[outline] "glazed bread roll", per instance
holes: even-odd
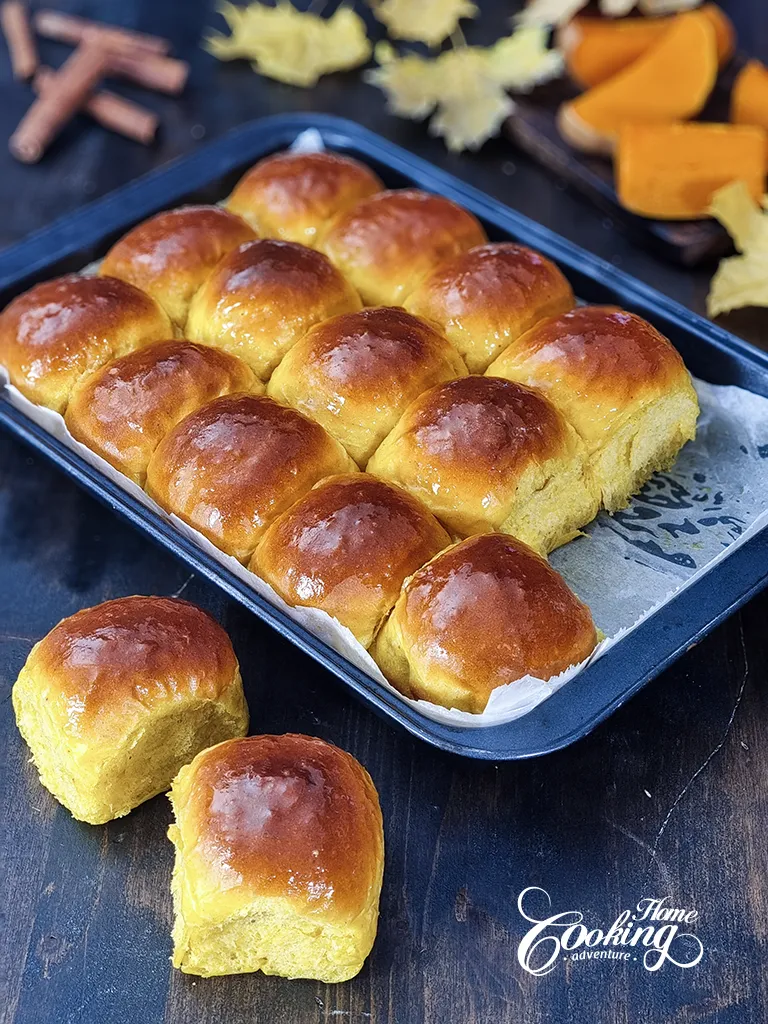
[[[292,734],[280,736],[255,736],[224,742],[199,754],[175,779],[170,797],[176,820],[168,831],[176,852],[172,886],[175,911],[173,965],[186,973],[207,976],[254,972],[333,983],[347,980],[357,975],[375,940],[384,858],[383,827],[377,792],[369,774],[351,755],[319,739]]]
[[[598,513],[599,495],[588,467],[583,442],[561,414],[540,392],[498,378],[469,376],[434,387],[413,401],[368,463],[368,472],[397,484],[422,501],[457,536],[494,531],[511,533],[544,554],[571,539]]]
[[[150,457],[163,437],[186,416],[215,398],[235,392],[262,392],[263,386],[243,362],[222,351],[183,340],[172,340],[153,344],[107,364],[83,379],[74,388],[64,418],[72,435],[136,483],[143,486]]]
[[[13,704],[19,730],[29,746],[43,785],[78,819],[97,825],[124,815],[149,798],[168,789],[177,771],[203,748],[247,732],[248,718],[238,663],[227,634],[206,612],[182,600],[152,597],[130,597],[110,601],[67,617],[33,648],[13,688]]]
[[[275,371],[269,383],[268,393],[277,400],[289,404],[320,422],[341,443],[363,469],[372,453],[395,424],[408,403],[432,385],[466,374],[466,367],[455,349],[427,323],[398,308],[379,307],[341,315],[316,326],[292,348]]]
[[[152,298],[132,285],[113,278],[70,275],[37,285],[12,301],[0,315],[0,363],[6,367],[12,384],[31,401],[63,413],[73,387],[80,378],[115,357],[124,355],[149,343],[172,335],[172,326],[167,315]]]
[[[324,476],[355,471],[356,467],[341,445],[316,423],[266,397],[240,394],[216,399],[185,418],[162,439],[148,463],[146,491],[161,506],[204,534],[214,545],[243,562],[248,560],[265,528]]]
[[[278,238],[314,247],[318,239],[336,216],[363,199],[383,189],[382,183],[370,169],[354,159],[330,153],[297,153],[285,152],[261,160],[246,173],[235,188],[227,203],[228,209],[243,218],[262,236]]]
[[[489,367],[488,373],[536,387],[557,405],[583,438],[601,495],[603,507],[611,511],[623,508],[654,472],[671,467],[682,445],[694,438],[699,408],[691,378],[678,352],[664,336],[642,318],[614,307],[585,306],[539,324],[511,346]]]
[[[218,206],[184,206],[158,214],[133,228],[110,249],[101,265],[99,273],[126,280],[151,295],[166,311],[174,324],[183,329],[192,297],[219,260],[233,249],[256,237],[253,229],[240,218]]]
[[[337,218],[322,240],[321,248],[356,288],[367,305],[398,305],[440,264],[487,240],[485,234],[475,217],[450,200],[414,189],[381,192],[363,200]]]
[[[450,537],[424,506],[401,490],[363,473],[323,480],[267,528],[251,560],[250,569],[269,583],[288,604],[323,609],[349,628],[363,646],[369,646],[379,626],[396,601],[404,579],[450,543]]]
[[[498,534],[488,534],[467,539],[444,551],[416,573],[406,583],[392,613],[377,636],[371,652],[387,679],[408,698],[427,700],[445,707],[478,713],[483,711],[494,688],[529,675],[546,681],[585,659],[597,644],[597,635],[589,609],[578,599],[545,560],[516,538]]]
[[[291,242],[263,239],[242,245],[220,261],[192,300],[185,332],[188,338],[224,349],[247,363],[262,380],[267,380],[285,353],[316,323],[338,314],[361,309],[361,303],[356,291],[321,253]]]
[[[405,307],[413,313],[433,321],[460,353],[471,372],[482,373],[500,352],[541,319],[572,309],[576,302],[569,283],[554,263],[529,248],[511,243],[493,243],[471,249],[433,271],[406,300]]]

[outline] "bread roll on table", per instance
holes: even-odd
[[[80,381],[73,391],[64,418],[72,435],[142,487],[150,457],[163,437],[187,415],[215,398],[234,392],[263,392],[263,386],[243,362],[222,351],[183,340],[154,343],[136,352],[112,361]]]
[[[401,490],[365,474],[333,477],[321,482],[271,524],[259,542],[249,568],[269,583],[288,604],[323,609],[349,628],[363,646],[369,647],[379,626],[396,601],[404,579],[450,543],[450,538],[426,507]]]
[[[237,356],[247,363],[261,379],[266,381],[285,353],[314,325],[335,315],[360,309],[362,304],[355,290],[324,255],[299,244],[278,240],[263,239],[243,244],[221,260],[193,298],[190,308],[185,333],[188,338],[218,347]]]
[[[181,207],[155,215],[136,226],[112,246],[98,272],[130,282],[155,298],[179,328],[183,329],[192,297],[219,260],[237,246],[256,237],[254,230],[240,218],[217,206],[198,205]]]
[[[266,397],[241,394],[218,398],[185,418],[159,443],[148,465],[146,490],[165,510],[176,514],[225,552],[246,563],[267,526],[323,477],[357,470],[342,446],[316,423]]]
[[[570,284],[555,264],[534,250],[512,243],[490,243],[472,249],[443,264],[430,274],[406,300],[405,307],[411,312],[434,322],[462,356],[471,372],[483,372],[496,355],[541,319],[572,309],[576,302]]]
[[[284,152],[262,159],[244,175],[235,188],[227,203],[227,208],[247,221],[261,236],[279,238],[313,247],[336,216],[362,199],[383,189],[382,183],[370,169],[356,160],[333,153],[302,153]]]
[[[584,440],[605,509],[622,509],[655,471],[670,468],[683,444],[694,438],[699,408],[691,378],[678,352],[664,336],[642,318],[614,307],[584,306],[538,324],[496,359],[487,373],[536,387],[557,405]]]
[[[132,285],[114,278],[68,275],[35,286],[12,301],[0,315],[0,363],[8,370],[11,382],[31,401],[63,414],[73,387],[79,379],[110,360],[172,335],[172,325],[167,315],[152,298]]]
[[[172,885],[175,912],[173,964],[186,973],[207,976],[253,972],[337,983],[357,975],[375,940],[384,858],[382,818],[376,789],[368,773],[351,755],[319,739],[292,734],[280,736],[256,736],[224,742],[199,754],[177,777],[170,796],[176,818],[168,833],[177,850]]]
[[[395,607],[376,638],[371,653],[390,682],[407,697],[427,700],[446,707],[478,713],[483,711],[494,688],[529,675],[545,681],[587,658],[597,644],[597,635],[589,609],[580,602],[550,565],[518,539],[500,534],[487,534],[464,540],[441,553],[407,581]]]
[[[574,537],[598,513],[599,495],[587,463],[583,442],[558,410],[540,392],[499,378],[468,376],[432,388],[411,403],[368,463],[368,472],[399,485],[419,499],[459,537],[494,530],[512,534],[544,554]]]
[[[377,307],[338,316],[315,326],[289,351],[273,374],[268,387],[270,396],[294,407],[315,419],[343,444],[349,453],[362,468],[411,400],[433,385],[466,374],[464,362],[452,346],[427,323],[399,308]]]
[[[179,769],[205,747],[247,732],[248,718],[238,663],[227,634],[207,613],[183,600],[153,597],[128,597],[107,602],[67,617],[33,648],[13,688],[13,703],[18,726],[31,751],[43,785],[78,819],[97,825],[124,815],[150,797],[167,790]]]
[[[381,192],[365,199],[338,217],[321,241],[321,248],[356,288],[367,305],[400,305],[428,274],[442,263],[473,247],[486,241],[485,232],[474,216],[447,198],[412,189]]]

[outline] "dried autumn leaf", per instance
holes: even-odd
[[[543,26],[564,25],[587,4],[588,0],[532,0],[517,17],[517,23],[526,26]]]
[[[718,190],[712,197],[710,212],[726,227],[741,255],[722,259],[712,280],[707,301],[707,309],[709,317],[747,306],[768,306],[768,212],[753,200],[744,182],[736,181]]]
[[[437,110],[430,124],[430,132],[444,137],[450,150],[476,149],[485,141],[497,133],[503,121],[515,109],[506,89],[525,91],[537,84],[561,73],[562,59],[559,53],[547,49],[547,31],[537,26],[522,28],[488,48],[462,46],[448,51],[435,58],[425,58],[411,53],[400,58],[389,44],[378,44],[374,53],[381,66],[366,73],[366,80],[382,89],[387,96],[389,109],[399,115],[419,120]]]
[[[470,0],[406,0],[381,0],[372,5],[376,18],[385,25],[390,36],[396,39],[422,42],[432,46],[437,46],[455,30],[462,18],[474,18],[478,13],[478,7]]]
[[[487,51],[487,59],[491,75],[499,84],[514,91],[526,92],[535,86],[559,76],[562,72],[564,65],[563,56],[558,50],[548,49],[548,30],[543,26],[532,25],[520,27],[511,35],[501,39]]]
[[[492,74],[487,51],[477,48],[462,47],[443,54],[436,62],[438,75],[439,97],[436,113],[429,125],[430,133],[444,138],[448,149],[455,152],[467,149],[476,150],[489,138],[497,134],[503,121],[514,110],[514,104],[502,85]]]
[[[415,54],[399,57],[389,43],[377,43],[374,54],[380,66],[367,72],[364,77],[366,81],[381,88],[387,96],[388,108],[399,116],[420,120],[429,115],[434,109],[440,97],[440,74],[436,72],[437,61],[427,59]]]
[[[693,9],[701,5],[702,0],[638,0],[638,7],[641,14],[652,16],[658,16],[672,14]]]
[[[277,6],[271,7],[259,2],[240,8],[226,2],[218,8],[230,27],[230,37],[217,33],[210,34],[205,41],[206,48],[219,59],[247,58],[253,62],[254,70],[282,82],[303,87],[313,86],[323,74],[356,67],[368,60],[372,52],[362,19],[349,8],[341,7],[329,18],[299,11],[287,0],[279,0]]]

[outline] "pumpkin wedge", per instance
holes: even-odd
[[[608,79],[633,63],[661,39],[680,15],[652,18],[634,17],[614,19],[580,15],[575,17],[557,32],[557,45],[564,56],[567,69],[572,79],[583,88],[590,88]],[[732,56],[735,49],[735,31],[730,20],[722,9],[712,2],[699,8],[699,13],[707,17],[714,27],[719,66],[723,67]]]
[[[731,96],[731,121],[736,124],[761,126],[768,129],[768,68],[756,60],[751,60],[745,65],[736,78]]]
[[[768,134],[758,126],[692,122],[672,124],[626,124],[621,128],[615,157],[616,185],[619,200],[626,209],[643,216],[671,220],[700,218],[708,215],[712,195],[721,187],[735,180],[744,181],[753,200],[762,197],[768,159]]]
[[[718,66],[714,29],[708,18],[699,12],[689,12],[676,17],[668,31],[645,54],[623,71],[560,107],[558,114],[558,127],[563,138],[576,148],[587,152],[609,154],[613,152],[618,133],[623,123],[668,123],[692,118],[701,110],[714,84]]]

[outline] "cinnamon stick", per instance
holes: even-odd
[[[116,26],[105,25],[95,21],[55,10],[40,10],[34,14],[34,22],[36,30],[43,37],[76,45],[87,40],[88,34],[98,34],[102,47],[119,52],[129,52],[144,51],[162,54],[168,53],[172,45],[167,39]]]
[[[158,125],[158,118],[155,113],[108,90],[99,90],[87,98],[82,109],[105,128],[146,145],[153,141]],[[38,94],[43,94],[52,87],[57,75],[51,68],[41,67],[34,77],[33,86]]]
[[[9,140],[9,149],[16,158],[26,163],[38,162],[47,147],[73,115],[82,105],[104,74],[106,63],[106,55],[94,46],[86,44],[77,48],[56,75],[55,88],[50,88],[35,100]]]
[[[38,66],[37,48],[32,31],[26,6],[21,0],[6,0],[0,7],[0,24],[8,44],[13,73],[16,79],[25,80],[31,78]]]
[[[114,74],[132,81],[139,85],[149,89],[173,95],[180,93],[186,84],[189,72],[189,66],[187,62],[158,54],[118,52],[108,54],[109,74]]]

